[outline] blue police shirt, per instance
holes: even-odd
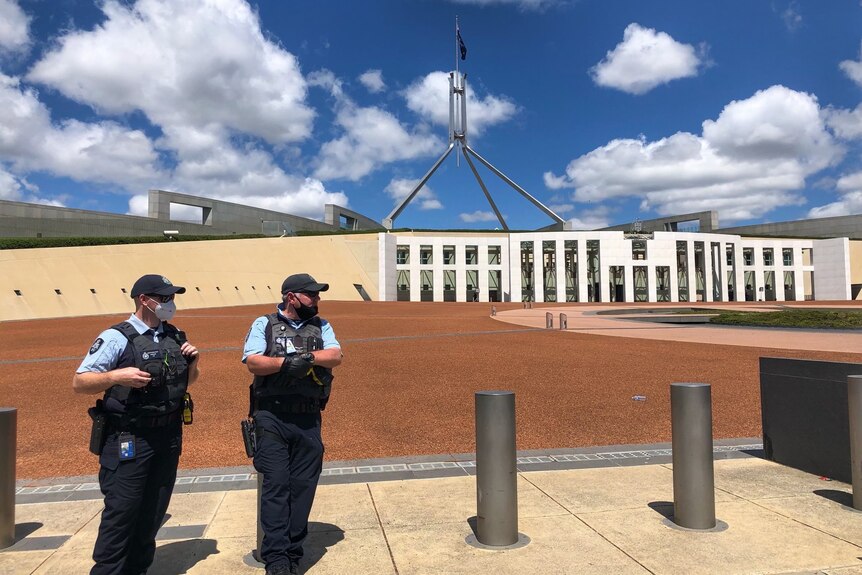
[[[262,355],[266,353],[267,341],[266,342],[265,329],[269,321],[266,316],[261,316],[254,321],[246,337],[243,353],[242,363],[246,363],[248,356],[253,355]],[[321,337],[324,343],[324,349],[340,348],[340,344],[335,337],[334,332],[329,322],[321,318]],[[289,325],[295,329],[301,328],[308,321],[295,321],[286,317],[282,313],[284,304],[280,304],[276,307],[280,317],[286,321]]]
[[[116,329],[110,328],[100,334],[91,347],[88,354],[75,373],[96,372],[105,372],[115,369],[122,354],[128,344],[128,339]],[[142,334],[152,329],[136,316],[133,313],[127,321],[140,333]],[[155,330],[153,338],[157,343],[163,330],[161,323]]]

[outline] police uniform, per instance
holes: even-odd
[[[99,482],[105,505],[93,554],[95,563],[90,575],[145,573],[153,561],[156,535],[167,510],[174,486],[182,444],[182,414],[183,400],[189,380],[189,362],[179,350],[186,336],[170,324],[164,322],[152,329],[134,314],[125,321],[100,333],[76,373],[96,372],[100,373],[127,367],[136,367],[151,374],[152,384],[138,389],[117,385],[107,389],[95,408],[91,408],[91,415],[100,415],[106,419],[100,456]],[[174,286],[179,294],[185,289]]]
[[[264,534],[260,554],[269,574],[291,565],[293,570],[303,554],[302,546],[308,531],[308,520],[323,462],[324,447],[321,436],[321,410],[325,408],[332,379],[331,370],[315,365],[304,378],[294,378],[282,372],[266,376],[256,376],[251,387],[251,411],[255,424],[256,447],[253,461],[255,469],[263,475],[260,506],[260,521]],[[283,302],[273,314],[256,318],[245,340],[243,363],[251,355],[281,357],[321,349],[340,348],[330,324],[317,316],[305,321],[294,321],[283,314]]]

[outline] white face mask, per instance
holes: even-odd
[[[176,312],[176,306],[173,300],[165,303],[157,303],[155,309],[151,309],[158,319],[162,321],[170,321],[174,316]]]

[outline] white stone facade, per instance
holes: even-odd
[[[669,302],[843,300],[851,299],[849,241],[845,238],[825,240],[787,239],[757,239],[725,234],[668,232],[632,235],[619,231],[584,232],[556,231],[544,232],[480,234],[432,233],[380,233],[380,300],[387,301],[531,301]]]

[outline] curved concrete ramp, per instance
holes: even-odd
[[[862,349],[862,331],[771,328],[750,328],[701,324],[669,324],[644,321],[646,310],[668,310],[714,308],[723,310],[774,311],[791,307],[809,307],[813,306],[767,305],[761,304],[752,305],[730,305],[714,306],[710,304],[680,304],[652,305],[644,308],[636,308],[630,304],[600,305],[591,306],[577,305],[543,306],[530,309],[518,309],[498,312],[494,318],[502,322],[531,327],[544,328],[546,324],[546,313],[553,313],[553,329],[559,330],[560,313],[567,315],[567,332],[586,334],[683,342],[820,351],[859,353]],[[817,307],[854,308],[862,311],[862,306],[848,302],[839,304],[818,303]],[[603,315],[598,312],[621,311],[625,310],[633,312],[609,315]]]

